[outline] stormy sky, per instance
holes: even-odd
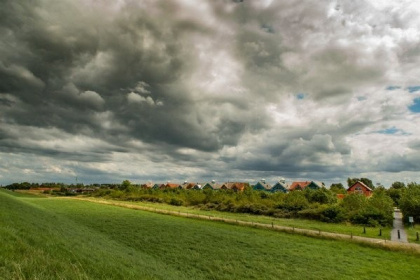
[[[320,180],[326,183],[345,182],[347,177],[367,177],[386,186],[397,180],[405,182],[420,181],[420,4],[410,0],[350,0],[344,1],[250,0],[246,1],[218,0],[199,1],[193,0],[43,0],[23,1],[5,0],[0,3],[0,184],[25,181],[38,182],[97,183],[120,182],[126,178],[135,182],[231,181],[235,180],[255,182],[263,177],[272,183],[282,177],[288,180]]]

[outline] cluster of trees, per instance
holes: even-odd
[[[261,215],[288,218],[303,218],[335,223],[346,222],[371,226],[383,226],[392,225],[393,215],[393,200],[382,190],[375,191],[373,196],[369,199],[360,194],[352,194],[345,196],[343,200],[338,200],[335,192],[324,188],[316,190],[306,189],[302,191],[294,191],[289,193],[256,191],[251,188],[247,188],[242,192],[235,192],[231,190],[219,190],[215,191],[210,189],[200,190],[166,189],[145,189],[132,186],[126,182],[117,189],[100,189],[92,193],[91,196],[105,197],[122,200],[155,202],[176,205],[194,206],[204,210],[213,210]]]
[[[420,223],[420,184],[414,183],[410,183],[405,186],[405,184],[401,182],[394,182],[391,187],[387,191],[388,195],[393,199],[395,205],[399,207],[402,211],[405,222],[408,223],[409,217],[413,217],[415,223]]]

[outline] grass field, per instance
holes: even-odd
[[[329,232],[358,236],[390,240],[390,233],[393,228],[385,227],[379,228],[365,227],[356,225],[340,223],[339,224],[329,223],[313,220],[296,219],[276,218],[265,216],[240,213],[223,212],[212,210],[213,211],[201,210],[196,208],[181,206],[175,206],[161,203],[141,202],[120,201],[116,200],[97,198],[89,198],[94,200],[111,202],[120,205],[136,205],[171,211],[180,211],[186,213],[204,215],[229,219],[237,219],[243,221],[271,224],[305,229],[318,230]],[[379,231],[381,228],[381,236],[379,236]]]
[[[420,272],[420,256],[407,253],[389,251],[341,241],[325,240],[296,235],[206,221],[188,219],[81,201],[27,196],[0,190],[0,234],[2,238],[0,245],[0,279],[7,279],[373,279],[416,279]]]

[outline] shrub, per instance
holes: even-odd
[[[320,220],[325,222],[334,223],[339,223],[345,220],[345,215],[342,208],[338,207],[337,205],[333,205],[326,208],[322,211]]]
[[[180,199],[175,198],[171,198],[170,202],[168,203],[171,205],[179,206],[183,205],[183,201]]]
[[[392,225],[392,218],[390,219],[386,214],[379,210],[372,207],[369,207],[359,212],[354,213],[350,218],[350,220],[353,224],[357,224],[369,226],[373,226],[374,227],[378,225],[385,226]]]
[[[302,210],[297,213],[297,216],[300,218],[315,220],[320,220],[322,216],[324,209],[323,207],[318,207],[316,208],[311,208]]]

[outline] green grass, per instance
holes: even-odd
[[[163,210],[176,211],[193,214],[205,215],[229,219],[235,219],[250,222],[254,222],[284,226],[306,229],[317,230],[328,232],[358,236],[390,240],[390,235],[392,228],[387,227],[383,228],[375,227],[377,228],[365,227],[366,233],[364,233],[364,227],[356,225],[340,223],[339,224],[322,222],[314,220],[297,219],[275,218],[267,216],[255,215],[240,213],[201,210],[197,208],[181,206],[175,206],[161,203],[141,202],[131,202],[106,199],[108,201],[120,204],[145,206]],[[382,235],[379,237],[379,230],[382,229]],[[99,198],[88,198],[91,199],[106,200]]]
[[[2,239],[0,246],[0,279],[416,279],[420,271],[420,256],[412,254],[385,250],[342,241],[317,239],[303,236],[200,220],[195,220],[134,210],[125,208],[67,199],[47,199],[13,196],[5,191],[0,191],[0,235]]]
[[[417,239],[417,235],[415,234],[419,233],[420,235],[420,225],[416,224],[418,225],[414,225],[414,227],[410,226],[406,226],[405,228],[406,234],[407,232],[408,241],[411,243],[415,243],[420,244],[420,241],[416,240]]]

